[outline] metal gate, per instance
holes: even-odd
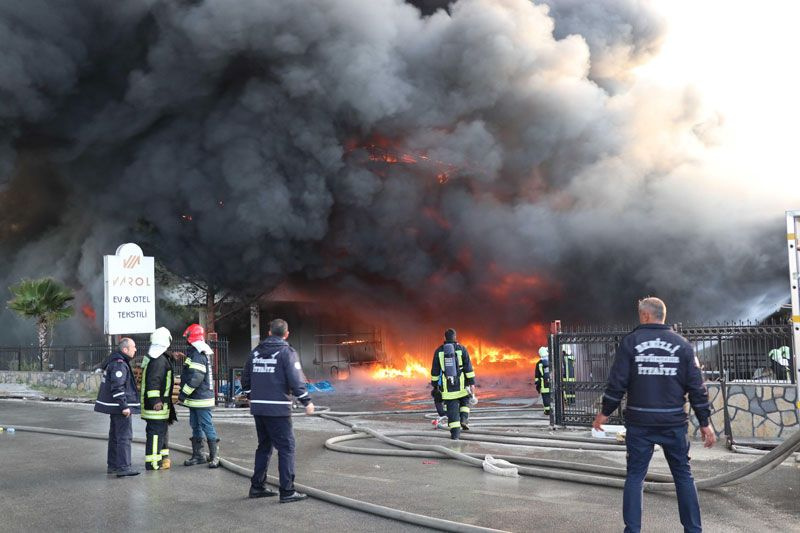
[[[731,437],[725,385],[731,383],[794,383],[795,375],[792,361],[788,366],[781,366],[769,354],[782,347],[792,347],[792,324],[780,323],[760,324],[749,323],[685,326],[681,324],[674,325],[675,330],[692,343],[701,366],[705,380],[722,383],[725,418],[725,434]],[[616,327],[603,329],[596,327],[563,329],[559,320],[552,324],[549,340],[554,420],[556,425],[590,426],[595,415],[600,409],[608,375],[619,343],[633,328]],[[609,423],[621,425],[625,399],[621,406],[609,419]],[[568,379],[568,375],[574,376],[574,380]]]

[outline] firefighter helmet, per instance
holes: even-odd
[[[195,342],[205,340],[205,329],[200,325],[195,323],[187,327],[183,334],[183,336],[187,338],[187,341],[191,344]]]
[[[168,329],[164,327],[159,327],[150,335],[150,346],[148,352],[149,356],[157,357],[161,355],[169,346],[172,340],[172,336]]]
[[[541,346],[538,351],[540,358],[547,359],[549,355],[549,351],[547,347]]]

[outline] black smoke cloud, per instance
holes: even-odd
[[[465,324],[489,333],[553,319],[630,320],[637,297],[654,293],[665,297],[676,315],[734,319],[781,302],[784,276],[780,202],[733,192],[703,164],[702,143],[693,133],[704,120],[698,96],[634,84],[630,69],[655,54],[665,27],[645,2],[598,2],[584,10],[574,1],[471,0],[413,5],[397,0],[221,1],[0,1],[0,37],[4,51],[0,81],[0,281],[6,286],[24,276],[52,275],[80,288],[84,299],[102,307],[102,258],[122,242],[135,240],[177,272],[198,275],[235,290],[257,292],[286,281],[376,317]],[[4,338],[21,338],[19,322],[2,314]],[[402,162],[376,157],[376,145]],[[77,324],[75,337],[96,335]]]

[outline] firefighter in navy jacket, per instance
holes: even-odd
[[[475,375],[467,349],[456,341],[456,331],[451,328],[445,331],[445,343],[436,349],[433,356],[431,375],[431,383],[434,388],[441,388],[441,395],[446,407],[451,439],[456,440],[460,437],[461,430],[469,430],[468,421],[470,409],[469,401],[474,383]]]
[[[698,419],[705,446],[711,447],[717,438],[709,425],[710,410],[707,392],[692,345],[665,323],[666,309],[664,302],[657,298],[645,298],[639,302],[639,326],[622,339],[616,354],[602,402],[602,412],[597,414],[592,427],[599,430],[627,394],[627,404],[624,413],[626,424],[627,473],[623,495],[623,516],[627,531],[639,531],[641,527],[642,497],[643,484],[655,444],[661,445],[674,479],[679,506],[680,519],[685,531],[701,531],[699,502],[689,463],[689,441],[687,433],[687,414],[684,408],[687,398]]]
[[[273,445],[278,452],[281,503],[303,500],[307,496],[294,490],[294,459],[295,443],[291,422],[292,395],[306,407],[306,414],[313,414],[314,408],[304,382],[301,365],[297,353],[286,341],[289,335],[288,324],[283,319],[276,319],[270,322],[270,335],[252,351],[242,374],[242,389],[250,397],[250,409],[255,421],[259,444],[255,453],[255,465],[249,496],[253,498],[275,496],[275,492],[265,488],[266,475]]]
[[[190,425],[192,429],[192,456],[184,462],[185,467],[208,462],[209,468],[217,468],[219,464],[219,440],[212,419],[212,410],[215,405],[215,397],[212,382],[212,369],[209,358],[214,353],[205,341],[205,329],[198,324],[191,324],[185,331],[183,335],[191,346],[186,351],[181,378],[182,385],[179,395],[179,402],[190,409]],[[203,438],[204,434],[209,447],[210,455],[207,459],[203,451]]]
[[[132,476],[140,473],[131,468],[131,443],[133,435],[130,414],[140,412],[140,404],[134,376],[129,361],[135,356],[136,348],[135,342],[129,338],[124,338],[119,341],[118,350],[110,355],[103,367],[103,375],[94,409],[95,411],[110,414],[110,424],[107,457],[107,474],[115,474],[119,477]]]

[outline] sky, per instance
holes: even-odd
[[[797,66],[797,22],[800,18],[800,3],[777,0],[754,2],[714,0],[658,0],[655,4],[667,17],[669,28],[661,53],[636,71],[641,80],[650,80],[667,85],[692,84],[702,96],[710,114],[719,113],[723,126],[718,139],[721,144],[711,157],[729,172],[747,180],[758,179],[766,186],[798,187],[797,128],[800,123],[800,73]],[[785,206],[796,210],[799,206]]]

